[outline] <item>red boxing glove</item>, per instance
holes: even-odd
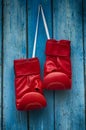
[[[43,94],[42,85],[42,83],[40,77],[40,67],[38,58],[33,58],[31,59],[26,59],[14,60],[14,64],[15,78],[15,85],[16,101],[16,106],[18,110],[27,110],[38,109],[46,106],[46,100]]]
[[[45,53],[46,55],[46,61],[44,67],[44,79],[43,84],[44,88],[52,90],[56,90],[71,89],[71,68],[70,53],[70,41],[66,40],[62,40],[58,41],[51,39],[49,40],[47,40]]]

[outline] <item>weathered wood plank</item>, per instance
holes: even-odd
[[[32,0],[28,0],[28,43],[29,57],[33,56],[32,55],[32,52],[34,39],[36,24],[37,15],[38,9],[38,5],[41,3],[43,7],[45,15],[48,25],[49,30],[50,32],[51,37],[52,35],[52,16],[51,12],[52,10],[51,5],[51,1],[49,0],[46,1],[42,0],[35,0],[37,1]],[[53,92],[49,91],[50,92],[46,91],[45,94],[47,101],[47,108],[41,109],[43,110],[38,110],[37,112],[37,110],[30,112],[29,121],[30,130],[49,130],[47,129],[52,130],[54,130],[54,103]],[[44,55],[46,41],[47,39],[45,32],[43,23],[42,18],[40,15],[40,20],[38,33],[37,46],[36,56],[38,57],[40,61],[42,77],[43,77],[43,67],[45,59],[45,53]]]
[[[84,17],[83,15],[84,19],[83,17],[84,23],[84,27],[83,25],[84,29],[83,27],[84,31],[83,29],[84,33],[84,45],[85,57],[85,69],[86,67],[86,0],[84,0],[83,3],[83,9],[84,13],[83,11]],[[85,72],[85,74],[86,74],[86,73]]]
[[[84,10],[83,14],[84,14],[83,18],[84,22],[83,20],[84,23],[83,28],[84,26],[83,30],[84,28],[83,32],[84,30],[84,58],[85,62],[84,60],[85,66],[85,93],[86,91],[86,0],[84,0],[83,3],[83,12]],[[85,102],[85,108],[86,106],[86,100]],[[85,95],[86,97],[86,92]],[[86,107],[85,110],[86,112]]]
[[[1,114],[2,116],[1,111],[1,106],[2,108],[1,104],[1,100],[2,98],[1,94],[2,88],[1,90],[2,78],[2,72],[1,74],[2,70],[1,72],[2,66],[2,58],[1,60],[2,52],[2,1],[0,0],[0,129],[1,127]]]
[[[3,75],[3,129],[6,130],[27,130],[27,116],[26,112],[21,112],[17,111],[15,107],[15,103],[14,80],[13,60],[16,58],[21,58],[26,57],[26,0],[22,1],[23,0],[11,0],[13,1],[8,0],[4,0],[3,12],[3,16],[4,22],[3,29],[4,37],[3,35],[4,51],[3,49],[4,57]]]
[[[84,31],[83,29],[84,33],[84,58],[85,62],[84,60],[85,66],[85,97],[86,95],[86,0],[84,0],[83,3],[83,9],[84,13],[82,14],[84,14],[83,19],[84,17],[83,21],[84,19],[84,26],[83,24],[84,29],[83,27]],[[85,102],[85,113],[86,111],[86,100]]]
[[[84,76],[83,57],[83,51],[82,26],[82,1],[80,0],[77,1],[73,0],[63,0],[65,1],[59,0],[54,0],[53,2],[54,8],[53,6],[54,12],[53,19],[54,33],[54,37],[57,39],[67,39],[71,40],[71,51],[72,69],[72,90],[66,91],[67,90],[63,91],[55,92],[55,129],[58,130],[85,130],[85,107],[84,88]]]
[[[0,0],[0,64],[1,66],[1,61],[2,61],[1,57],[2,53],[2,0]]]

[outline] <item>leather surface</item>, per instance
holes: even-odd
[[[43,94],[43,88],[40,76],[40,69],[39,60],[37,58],[33,58],[31,59],[25,59],[15,60],[14,62],[15,78],[15,85],[16,101],[16,106],[18,110],[27,110],[38,109],[46,106],[46,100]]]
[[[72,75],[71,67],[70,52],[70,41],[66,40],[63,40],[57,41],[53,39],[51,39],[47,41],[46,46],[45,55],[46,53],[46,61],[44,67],[44,77],[43,84],[44,88],[51,89],[51,90],[70,89],[71,87],[71,73]]]

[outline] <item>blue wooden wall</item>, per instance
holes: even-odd
[[[0,130],[85,130],[85,98],[86,76],[86,0],[29,0],[0,0]],[[15,105],[14,79],[13,60],[17,58],[27,57],[31,57],[32,53],[33,43],[34,39],[36,22],[38,7],[39,4],[42,4],[47,22],[51,38],[59,39],[67,39],[71,40],[71,49],[72,71],[72,90],[58,91],[44,91],[47,101],[47,106],[45,109],[26,112],[17,111]],[[43,66],[45,59],[44,51],[47,38],[45,32],[41,15],[40,16],[40,20],[38,33],[37,46],[36,56],[39,58],[41,66],[41,73],[43,78]]]

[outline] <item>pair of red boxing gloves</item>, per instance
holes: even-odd
[[[36,30],[34,43],[33,56],[32,58],[28,59],[22,59],[14,60],[14,64],[15,80],[15,84],[16,102],[16,108],[19,110],[28,110],[39,109],[44,107],[48,104],[47,103],[43,93],[43,89],[54,90],[60,90],[71,89],[71,69],[70,50],[70,41],[68,40],[62,40],[58,41],[54,39],[50,39],[46,22],[42,7],[41,5],[38,12],[38,13]],[[38,27],[39,13],[41,9],[41,11],[42,15],[46,32],[48,39],[46,43],[45,53],[46,55],[46,60],[44,66],[44,75],[43,80],[41,80],[40,71],[40,66],[39,59],[36,57],[34,57],[35,55],[36,43]]]

